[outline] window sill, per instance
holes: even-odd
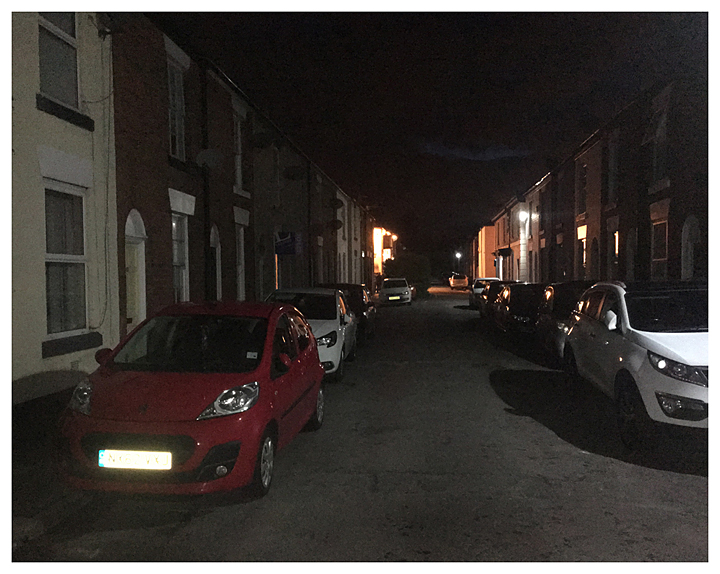
[[[234,193],[242,197],[244,197],[248,199],[252,199],[251,193],[242,189],[237,186],[234,186],[233,191],[234,189]]]
[[[94,132],[94,120],[87,116],[81,113],[40,94],[36,94],[36,106],[38,110],[45,112],[67,122],[91,132]]]
[[[103,343],[103,338],[101,333],[97,332],[89,332],[89,333],[48,340],[42,342],[42,357],[46,358],[63,355],[75,352],[94,348],[101,347]]]
[[[168,155],[168,162],[170,166],[178,170],[189,174],[198,177],[202,175],[202,168],[201,168],[195,164],[181,160],[173,156]]]
[[[671,183],[668,177],[662,179],[657,181],[648,188],[648,194],[654,194],[670,187]]]

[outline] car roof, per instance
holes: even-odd
[[[337,294],[338,289],[334,288],[312,287],[304,287],[300,288],[281,288],[274,291],[272,293],[303,294],[331,295]]]
[[[627,293],[655,293],[685,291],[707,291],[709,285],[705,282],[671,281],[640,281],[625,283],[618,281],[607,281],[595,283],[591,288],[600,287],[606,288],[610,287],[623,290]]]
[[[211,301],[209,302],[185,302],[173,304],[162,309],[153,315],[158,316],[201,315],[220,315],[245,316],[263,318],[269,318],[275,310],[288,306],[287,304],[273,303],[249,302],[225,301]]]

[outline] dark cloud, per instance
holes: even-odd
[[[491,145],[483,149],[476,149],[456,147],[438,143],[426,143],[422,148],[422,152],[450,159],[460,159],[478,162],[490,162],[510,158],[523,158],[532,155],[530,151],[522,149],[512,149],[505,145],[499,144],[495,145]]]

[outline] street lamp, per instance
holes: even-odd
[[[456,268],[457,272],[461,271],[460,270],[460,260],[462,256],[462,253],[458,251],[458,252],[455,253],[456,261],[457,261]]]

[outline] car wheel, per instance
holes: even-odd
[[[264,496],[269,492],[272,481],[274,468],[274,461],[276,446],[274,437],[270,431],[266,430],[263,436],[257,456],[255,470],[251,487],[251,492],[256,498],[260,498]]]
[[[616,395],[616,404],[617,422],[620,439],[628,450],[634,451],[648,445],[651,435],[652,421],[648,415],[638,389],[633,380],[624,380],[619,383]]]
[[[351,362],[355,360],[357,352],[357,344],[358,346],[357,338],[354,338],[352,346],[349,354],[348,355],[347,360]]]
[[[322,426],[324,419],[325,400],[324,389],[324,385],[321,384],[317,395],[315,411],[306,425],[307,430],[314,431],[319,430]]]
[[[345,357],[344,350],[342,350],[338,366],[334,374],[334,382],[341,382],[344,377],[344,369]]]
[[[563,369],[569,382],[574,384],[580,382],[580,377],[572,348],[566,344],[563,353]]]

